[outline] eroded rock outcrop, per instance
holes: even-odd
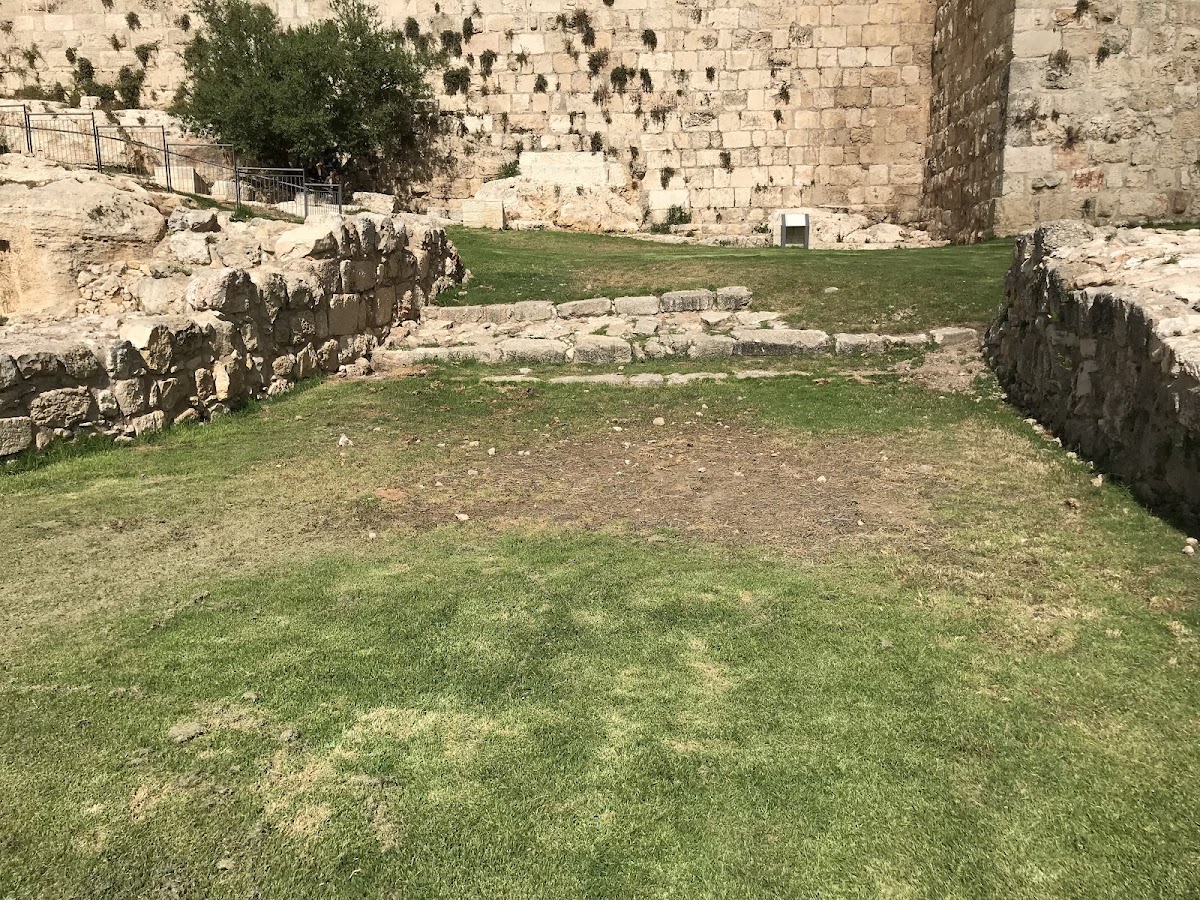
[[[1013,400],[1049,427],[1068,445],[1128,482],[1146,501],[1191,523],[1200,522],[1200,231],[1174,232],[1139,229],[1097,229],[1078,223],[1051,223],[1019,239],[1007,286],[1008,304],[986,336],[988,359]]]

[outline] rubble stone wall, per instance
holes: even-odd
[[[78,435],[103,434],[120,439],[160,430],[171,423],[207,420],[259,398],[284,392],[297,380],[346,367],[369,372],[365,359],[397,323],[416,317],[425,301],[464,275],[460,259],[442,230],[411,220],[362,214],[335,225],[308,225],[281,232],[261,251],[259,263],[236,267],[197,263],[188,278],[161,269],[138,280],[139,309],[118,314],[16,322],[0,327],[0,459]],[[214,213],[178,210],[164,246],[174,253],[173,272],[182,268],[181,254],[206,245],[220,226]]]
[[[1131,485],[1145,500],[1191,524],[1200,523],[1200,231],[1181,232],[1092,228],[1081,223],[1053,223],[1019,239],[1008,281],[1008,304],[984,341],[990,362],[1011,398],[1053,431],[1064,443]]]

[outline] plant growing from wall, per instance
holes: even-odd
[[[781,86],[776,95],[777,100],[782,103],[785,104],[789,103],[791,99],[790,89],[789,85],[785,84]]]
[[[630,80],[637,76],[637,72],[632,68],[623,66],[619,66],[610,71],[610,82],[618,94],[623,94]]]
[[[653,90],[653,81],[650,73],[645,67],[639,70],[639,77],[642,91],[647,92]]]
[[[462,56],[462,36],[459,32],[451,30],[443,30],[440,35],[440,39],[442,50],[449,55],[456,58]]]
[[[130,31],[135,31],[141,28],[140,18],[136,12],[131,11],[126,13],[125,18],[126,24]]]
[[[460,93],[465,95],[469,92],[470,78],[470,70],[465,67],[457,67],[444,71],[443,76],[443,86],[445,91],[450,97]]]
[[[175,26],[186,33],[190,31],[191,25],[191,18],[189,14],[183,13],[174,20]]]
[[[602,152],[604,148],[604,143],[602,133],[596,132],[591,135],[590,142],[591,151],[594,153]]]
[[[661,186],[664,190],[668,188],[669,183],[676,173],[676,171],[673,167],[667,166],[662,169],[660,173],[660,182]]]
[[[650,29],[645,29],[642,34],[642,43],[648,50],[653,51],[657,48],[658,42],[656,33]]]
[[[731,172],[733,168],[732,163],[732,157],[730,151],[724,150],[719,153],[719,159],[721,168],[728,172]]]
[[[503,179],[519,177],[521,173],[519,160],[515,159],[507,162],[502,166],[498,173],[498,178]]]
[[[421,37],[421,32],[419,23],[414,17],[410,16],[406,18],[403,29],[403,33],[407,40],[414,44],[418,43]]]
[[[113,50],[118,51],[122,50],[124,46],[119,38],[116,34],[112,34],[109,41]]]
[[[710,66],[705,69],[706,75],[706,79],[710,82],[715,81],[716,70],[714,66]]]
[[[64,54],[68,64],[74,65],[77,57],[77,50],[73,47],[69,47],[65,49]]]
[[[605,50],[590,53],[588,59],[588,67],[589,73],[593,76],[598,75],[601,70],[609,64],[609,53]]]
[[[479,66],[481,74],[485,77],[491,76],[494,65],[498,57],[497,53],[489,49],[484,51],[479,58]]]
[[[1068,125],[1065,130],[1062,146],[1066,150],[1072,150],[1082,143],[1084,135],[1083,130],[1080,126],[1072,125]]]
[[[158,42],[151,42],[137,45],[134,50],[135,56],[144,67],[148,66],[151,56],[158,51],[159,47]]]
[[[461,33],[463,41],[469,43],[476,32],[473,20],[470,18],[463,18]]]
[[[515,59],[519,67],[523,67],[528,64],[530,58],[528,52],[522,50],[516,54]]]
[[[548,89],[548,82],[544,74],[539,73],[535,78],[534,87],[534,93],[546,93]]]

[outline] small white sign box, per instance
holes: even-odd
[[[810,244],[810,219],[808,213],[784,213],[780,219],[780,246],[785,248],[791,246],[801,246],[807,250]]]

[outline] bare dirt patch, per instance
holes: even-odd
[[[936,391],[954,393],[968,393],[973,391],[976,380],[990,372],[978,348],[973,346],[945,347],[928,353],[918,365],[906,360],[895,365],[895,371],[903,375],[909,375],[919,384]]]
[[[845,540],[858,541],[869,535],[891,539],[915,536],[931,527],[927,477],[895,457],[894,440],[842,438],[797,444],[758,430],[692,423],[692,427],[626,430],[541,442],[526,451],[507,451],[489,457],[483,449],[455,454],[452,464],[412,476],[404,489],[384,485],[375,490],[392,522],[420,529],[464,520],[501,524],[567,525],[598,528],[616,524],[640,530],[670,529],[735,544],[769,544],[807,552]]]

